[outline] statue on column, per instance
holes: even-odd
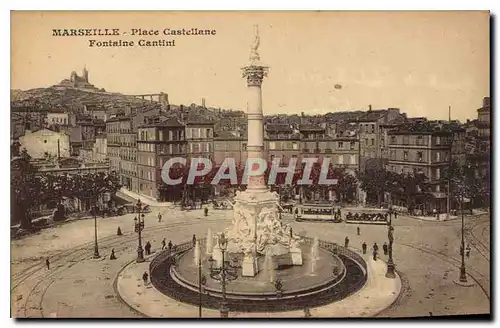
[[[254,42],[251,48],[250,61],[258,61],[260,60],[260,56],[258,52],[258,50],[260,43],[260,38],[259,34],[258,25],[255,25],[254,28],[254,34],[255,32],[254,38]]]

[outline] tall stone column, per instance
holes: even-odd
[[[233,209],[234,215],[232,227],[227,230],[229,253],[243,253],[242,276],[254,277],[259,271],[258,261],[259,255],[266,254],[277,257],[288,255],[290,264],[297,265],[302,265],[302,255],[299,248],[300,238],[290,232],[282,226],[277,205],[280,197],[274,192],[270,192],[267,187],[264,174],[257,176],[249,176],[247,190],[243,192],[237,192]],[[269,68],[260,62],[260,57],[257,51],[260,43],[257,26],[255,32],[255,39],[251,51],[249,64],[242,68],[243,76],[247,80],[248,100],[247,106],[248,122],[248,132],[247,155],[249,159],[258,158],[267,161],[267,155],[264,149],[264,131],[261,87],[263,80],[267,75]]]
[[[266,77],[268,72],[268,67],[264,66],[260,61],[260,56],[258,53],[258,49],[260,42],[260,38],[257,26],[255,28],[255,40],[251,50],[250,59],[249,64],[242,69],[243,75],[247,79],[248,101],[247,105],[248,127],[247,158],[259,158],[267,161],[267,155],[264,148],[264,129],[263,120],[262,97],[262,90],[261,88],[264,77]],[[267,188],[264,175],[249,177],[248,186],[248,191],[261,192],[267,191]]]

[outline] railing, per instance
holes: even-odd
[[[359,255],[332,242],[319,241],[319,246],[324,249],[330,250],[339,256],[344,264],[347,271],[345,277],[331,287],[324,290],[319,290],[315,293],[287,298],[286,302],[280,298],[270,298],[266,297],[254,300],[234,298],[228,298],[228,304],[230,311],[249,312],[269,312],[297,310],[324,305],[343,299],[360,289],[367,282],[366,263]],[[178,301],[198,306],[200,301],[198,292],[185,287],[177,283],[171,276],[171,265],[175,265],[176,258],[194,246],[191,241],[176,246],[171,253],[167,250],[160,253],[150,264],[151,282],[157,289]],[[221,298],[217,293],[207,293],[202,297],[203,308],[219,309]],[[303,242],[311,245],[315,239],[304,237]],[[207,239],[203,238],[198,241],[203,245]]]

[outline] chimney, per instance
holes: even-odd
[[[205,108],[206,108],[205,102],[205,98],[202,98],[202,107]]]
[[[372,105],[370,103],[369,105],[369,111],[373,110],[372,109]]]

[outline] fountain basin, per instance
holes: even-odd
[[[319,257],[314,266],[316,271],[314,275],[310,274],[311,264],[310,260],[312,240],[307,240],[301,247],[304,255],[304,264],[300,266],[283,266],[276,271],[276,277],[282,281],[283,287],[283,293],[277,293],[273,283],[269,282],[269,277],[261,272],[254,277],[242,277],[239,271],[237,279],[227,282],[226,287],[227,305],[231,311],[252,312],[268,312],[300,309],[328,304],[342,299],[361,289],[367,281],[366,264],[360,256],[349,250],[332,243],[319,241]],[[157,290],[180,302],[198,305],[200,301],[198,281],[198,267],[193,264],[193,248],[186,242],[186,247],[182,247],[176,254],[161,253],[150,264],[151,280]],[[210,277],[209,263],[205,257],[202,262],[202,272],[207,279],[207,283],[202,292],[202,307],[219,309],[222,296],[221,282]],[[258,259],[261,271],[264,266],[264,257]],[[237,257],[237,253],[228,257]]]

